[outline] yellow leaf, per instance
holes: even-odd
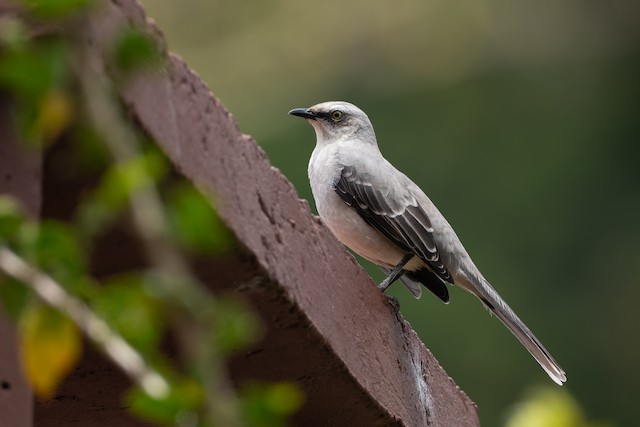
[[[69,95],[62,91],[54,89],[47,93],[41,101],[35,124],[35,131],[43,138],[44,142],[52,142],[68,127],[73,117],[73,112],[74,108],[73,103]]]
[[[21,316],[19,326],[19,332],[21,359],[24,372],[31,385],[36,396],[43,399],[51,398],[60,382],[73,368],[77,362],[81,353],[82,345],[81,336],[75,324],[62,314],[47,307],[34,305],[25,310]]]

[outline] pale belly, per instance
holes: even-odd
[[[405,254],[400,249],[388,239],[364,221],[355,210],[347,205],[335,194],[327,194],[324,200],[331,201],[318,207],[319,215],[335,236],[344,244],[359,255],[376,264],[391,268],[398,264]],[[412,271],[425,266],[422,260],[416,257],[405,266],[406,270]]]

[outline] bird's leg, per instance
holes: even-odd
[[[410,253],[405,255],[384,280],[378,285],[379,289],[383,292],[394,282],[402,276],[405,272],[403,269],[406,264],[414,257],[414,253]]]

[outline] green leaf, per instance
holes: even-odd
[[[69,74],[69,46],[58,39],[52,38],[35,43],[30,42],[16,43],[0,50],[0,88],[14,95],[14,116],[22,139],[33,145],[37,145],[54,140],[69,124],[73,116],[73,102],[65,90]]]
[[[47,307],[39,305],[33,305],[24,311],[21,317],[18,330],[20,343],[21,357],[23,368],[36,396],[45,399],[52,397],[57,387],[62,380],[75,366],[81,354],[82,344],[81,336],[75,324],[62,314]]]
[[[49,18],[57,18],[66,16],[72,13],[77,12],[85,8],[89,5],[93,3],[93,0],[23,0],[23,2],[27,4],[34,13],[42,17]]]
[[[258,319],[248,307],[240,300],[228,296],[220,298],[216,304],[214,312],[214,325],[211,326],[215,332],[215,345],[219,352],[224,355],[238,350],[244,348],[260,337],[261,333],[261,325]]]
[[[98,196],[111,206],[118,206],[127,202],[129,194],[153,184],[153,178],[147,166],[147,160],[143,155],[127,162],[117,164],[105,174]]]
[[[4,311],[11,319],[17,321],[24,309],[31,300],[32,298],[32,294],[24,284],[8,276],[4,276],[0,272],[0,300],[2,303]]]
[[[186,417],[188,413],[196,417],[198,412],[204,403],[204,394],[201,388],[196,382],[188,380],[177,384],[173,384],[169,395],[165,398],[160,400],[152,398],[141,390],[137,388],[130,391],[126,400],[132,412],[137,415],[145,419],[153,422],[172,426],[176,425],[181,417]]]
[[[254,384],[244,387],[240,393],[242,412],[246,425],[252,427],[278,427],[287,425],[286,421],[289,416],[299,409],[303,402],[303,396],[299,388],[292,384],[288,383],[278,383],[276,384]]]
[[[16,51],[5,52],[0,58],[0,84],[6,88],[14,91],[20,94],[25,94],[33,96],[44,92],[50,85],[50,75],[44,62],[40,56],[33,52],[28,50],[20,50]]]
[[[122,32],[113,47],[112,55],[114,64],[120,72],[127,74],[140,69],[150,67],[157,67],[161,62],[161,56],[158,44],[151,36],[142,30],[138,29],[128,29]]]
[[[15,239],[20,227],[24,220],[23,213],[19,205],[15,199],[9,196],[0,196],[0,242],[5,244]]]
[[[97,189],[87,197],[78,210],[78,222],[82,231],[90,236],[96,235],[102,230],[106,229],[118,216],[128,203],[130,194],[152,185],[167,173],[168,168],[166,158],[156,149],[149,149],[142,155],[128,162],[117,164],[105,173]]]
[[[110,164],[111,160],[110,154],[103,137],[91,126],[85,121],[80,121],[72,127],[70,134],[70,138],[73,145],[73,158],[70,159],[79,170],[89,176],[94,176],[105,171]]]
[[[176,239],[184,246],[194,251],[214,255],[219,254],[229,249],[233,243],[233,237],[213,208],[208,200],[193,186],[184,183],[174,186],[170,191],[167,206],[171,228]]]
[[[150,353],[159,343],[164,334],[165,314],[162,307],[156,299],[150,297],[145,291],[143,280],[140,276],[134,274],[113,278],[98,289],[93,299],[93,308],[132,345],[144,354]]]
[[[90,284],[87,274],[85,254],[79,247],[72,228],[60,222],[49,220],[39,224],[27,223],[22,224],[19,238],[20,248],[27,260],[59,281],[63,286],[74,294],[85,295],[90,291]]]
[[[35,101],[41,98],[54,86],[62,86],[68,76],[68,47],[58,40],[22,45],[17,48],[4,50],[0,56],[0,84],[18,95]]]

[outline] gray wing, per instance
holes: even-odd
[[[453,284],[453,278],[442,262],[433,235],[433,229],[429,217],[413,198],[404,197],[400,200],[391,200],[383,195],[380,189],[374,187],[368,174],[359,174],[354,166],[344,166],[340,176],[334,186],[336,192],[345,203],[354,208],[365,221],[389,239],[406,253],[413,253],[420,258],[430,267],[431,271],[443,281]]]

